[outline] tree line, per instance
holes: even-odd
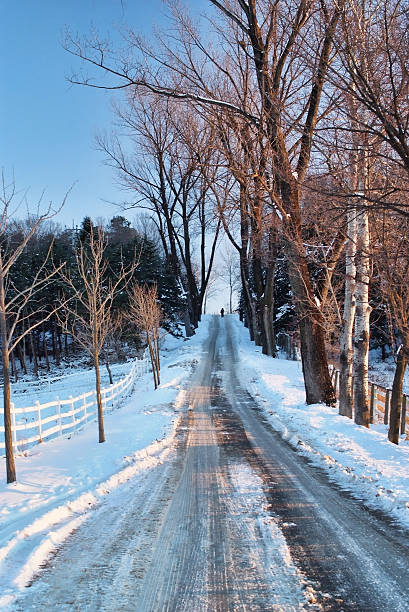
[[[399,347],[399,369],[392,401],[393,419],[399,414],[402,378],[408,355],[406,266],[409,258],[406,246],[408,163],[408,0],[387,0],[379,4],[366,0],[207,0],[205,15],[193,18],[179,1],[168,1],[168,24],[147,41],[130,25],[123,34],[124,48],[112,48],[102,37],[82,38],[67,33],[65,48],[90,70],[86,76],[73,74],[70,82],[118,91],[117,118],[132,145],[124,147],[119,136],[99,139],[101,148],[137,206],[150,208],[169,260],[190,293],[190,320],[194,327],[200,314],[201,293],[190,277],[188,252],[192,226],[206,236],[203,203],[205,198],[213,214],[213,237],[221,227],[238,254],[242,287],[241,306],[251,336],[266,354],[275,355],[274,302],[277,268],[283,258],[298,327],[307,402],[335,403],[335,395],[328,372],[327,344],[340,346],[340,411],[362,425],[369,426],[368,361],[371,310],[386,321],[394,341]],[[397,443],[397,433],[390,428],[389,438]],[[181,269],[176,254],[184,261]]]

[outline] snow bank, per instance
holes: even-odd
[[[331,479],[373,508],[381,509],[403,525],[409,528],[409,445],[403,438],[400,446],[392,445],[387,439],[386,425],[375,425],[368,429],[355,425],[349,418],[338,415],[336,409],[321,404],[306,406],[301,363],[268,357],[261,354],[261,350],[248,340],[248,332],[235,317],[232,323],[239,348],[241,380],[259,401],[274,428],[295,448],[315,464],[325,468]]]
[[[0,608],[10,605],[17,590],[24,588],[49,556],[87,517],[91,509],[101,502],[105,495],[142,471],[158,465],[169,457],[181,409],[185,408],[185,392],[183,388],[192,366],[200,357],[203,339],[207,336],[208,321],[205,317],[197,334],[188,341],[167,338],[163,344],[161,376],[162,385],[154,392],[150,373],[138,380],[134,393],[121,408],[105,415],[104,420],[107,442],[98,445],[97,422],[91,422],[81,431],[68,438],[55,440],[35,446],[29,451],[16,457],[18,482],[6,485],[5,459],[1,459],[0,484]]]

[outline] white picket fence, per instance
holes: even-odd
[[[49,402],[41,404],[37,401],[34,406],[17,408],[11,403],[12,428],[13,444],[15,452],[21,452],[32,446],[59,436],[69,435],[80,429],[89,421],[94,419],[97,414],[96,390],[94,389],[78,396],[65,399],[56,398]],[[101,389],[103,409],[105,411],[114,409],[127,392],[131,392],[136,379],[149,371],[149,360],[145,357],[140,360],[135,360],[129,373],[123,378],[114,384]],[[0,426],[0,454],[4,454],[5,447],[4,434],[4,426]]]

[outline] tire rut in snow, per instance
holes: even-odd
[[[158,610],[199,611],[273,610],[272,599],[269,584],[268,569],[262,561],[264,555],[262,535],[255,529],[249,530],[246,522],[254,523],[254,516],[245,516],[247,522],[243,520],[242,509],[246,501],[233,497],[228,468],[221,459],[215,427],[206,409],[196,405],[192,418],[184,469],[156,544],[153,558],[142,585],[135,609],[142,612],[153,612]],[[296,609],[288,606],[287,610]]]
[[[223,417],[230,419],[231,438],[230,451],[236,453],[243,452],[256,473],[262,478],[270,512],[280,519],[280,526],[291,552],[292,558],[313,587],[320,609],[327,611],[358,611],[373,612],[383,609],[406,612],[409,598],[409,588],[406,578],[409,567],[409,550],[406,534],[381,512],[373,511],[331,482],[325,471],[313,466],[272,429],[254,397],[243,387],[239,372],[239,360],[230,322],[226,321],[225,330],[225,353],[220,370],[224,388],[230,389],[228,407]],[[224,431],[229,430],[229,422],[220,424]]]
[[[180,474],[186,435],[186,422],[182,422],[177,436],[176,451],[164,464],[148,470],[112,492],[107,496],[99,507],[90,513],[88,520],[72,535],[47,563],[31,585],[13,605],[13,612],[24,612],[41,609],[65,611],[135,610],[135,598],[152,555],[152,542],[156,538]]]

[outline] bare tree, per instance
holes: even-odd
[[[409,109],[407,64],[409,59],[409,37],[408,4],[406,0],[390,0],[375,3],[368,0],[350,0],[342,14],[341,27],[337,40],[340,61],[333,68],[331,79],[340,89],[347,92],[365,112],[354,118],[356,125],[355,131],[361,137],[365,135],[379,140],[385,145],[380,152],[381,157],[391,163],[387,187],[389,193],[400,189],[399,185],[394,185],[394,173],[391,166],[404,168],[407,178],[409,174],[409,134],[408,113]],[[407,204],[395,202],[403,213]],[[340,111],[349,113],[344,105]]]
[[[226,247],[222,256],[222,261],[220,265],[220,270],[217,275],[226,283],[229,293],[229,309],[230,315],[233,311],[233,294],[240,288],[241,284],[240,270],[238,264],[238,258],[235,251],[231,246]]]
[[[51,317],[63,304],[56,305],[48,309],[37,302],[37,293],[53,282],[55,276],[62,267],[49,271],[46,266],[50,256],[52,244],[29,285],[19,291],[16,287],[12,277],[13,267],[26,248],[41,224],[55,215],[61,207],[57,211],[53,211],[50,205],[44,213],[40,214],[38,205],[37,213],[26,225],[25,231],[21,233],[17,244],[8,242],[7,230],[11,216],[17,211],[13,208],[17,195],[14,182],[8,183],[3,172],[0,197],[0,324],[1,346],[3,370],[4,432],[5,438],[7,483],[14,482],[16,478],[16,470],[13,450],[10,393],[10,357],[23,338]]]
[[[403,380],[409,358],[409,289],[408,285],[409,265],[409,250],[407,237],[409,229],[409,221],[407,217],[403,218],[395,214],[393,215],[383,215],[377,219],[376,228],[376,255],[374,259],[380,287],[383,296],[390,309],[393,327],[396,331],[396,336],[398,344],[397,362],[393,381],[389,424],[388,439],[395,444],[399,444]]]
[[[233,117],[225,116],[218,116],[217,128],[220,145],[228,170],[234,178],[234,182],[223,172],[217,181],[212,180],[212,186],[217,202],[219,215],[231,244],[237,250],[239,257],[243,300],[245,305],[247,322],[251,339],[262,348],[264,354],[275,355],[273,316],[274,276],[277,254],[278,216],[271,207],[269,200],[269,193],[266,187],[266,158],[263,140],[257,129],[251,130],[249,126],[244,126]]]
[[[191,327],[195,328],[200,318],[205,293],[214,260],[214,255],[219,235],[220,225],[212,210],[211,192],[207,176],[216,165],[213,158],[211,129],[196,117],[188,107],[182,108],[168,100],[153,94],[146,98],[132,94],[123,108],[117,108],[116,113],[121,128],[126,130],[134,145],[134,151],[125,152],[119,138],[99,138],[99,146],[106,156],[106,163],[116,169],[121,185],[131,192],[132,200],[127,206],[143,210],[149,210],[155,223],[169,267],[182,286],[186,296],[188,311],[185,315],[187,335],[191,335]],[[200,272],[195,273],[196,263]]]
[[[258,179],[268,191],[271,205],[280,217],[292,288],[300,326],[301,351],[307,403],[324,402],[332,404],[335,398],[328,370],[322,315],[315,298],[302,237],[302,210],[300,204],[300,194],[310,163],[317,124],[324,109],[322,95],[331,59],[334,36],[345,0],[322,2],[295,0],[288,1],[257,0],[209,0],[217,16],[212,22],[212,36],[217,38],[221,45],[202,39],[198,30],[176,3],[172,4],[174,25],[178,32],[176,45],[175,37],[161,38],[159,48],[152,49],[131,32],[128,37],[132,47],[143,55],[135,61],[127,56],[110,65],[104,43],[93,40],[86,49],[79,41],[71,38],[67,43],[68,50],[114,79],[108,87],[137,89],[184,101],[190,101],[193,107],[201,112],[214,108],[235,116],[246,126],[255,126],[264,150],[265,168]],[[251,80],[244,89],[237,85],[236,78],[243,64],[237,61],[238,56],[248,59],[251,70]],[[100,87],[105,85],[74,77],[74,82]],[[224,53],[226,47],[233,52]]]
[[[207,313],[208,304],[208,300],[214,297],[219,293],[219,289],[217,285],[218,271],[218,267],[213,266],[212,274],[210,276],[209,280],[207,284],[206,290],[203,302],[203,314]]]
[[[106,341],[115,328],[116,322],[112,312],[113,303],[116,295],[128,282],[137,265],[135,262],[125,269],[122,265],[114,280],[107,277],[108,263],[104,255],[107,244],[104,231],[100,226],[96,228],[91,224],[88,240],[80,243],[75,253],[76,268],[72,272],[61,270],[60,275],[67,287],[70,299],[65,309],[64,316],[59,315],[59,321],[64,330],[71,335],[92,358],[95,372],[95,386],[97,398],[99,443],[105,442],[100,372],[100,358]]]
[[[126,314],[126,318],[143,332],[147,343],[151,361],[155,390],[160,384],[160,367],[159,338],[160,324],[163,318],[162,310],[158,300],[157,287],[154,285],[150,287],[146,285],[142,286],[135,284],[128,293],[129,299],[129,308]]]

